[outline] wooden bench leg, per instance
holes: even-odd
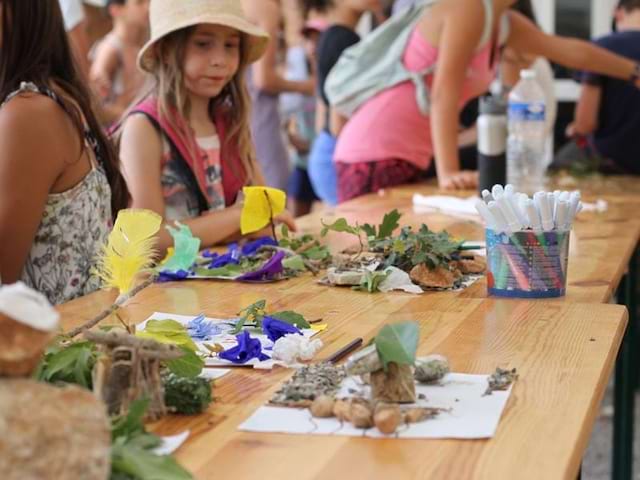
[[[638,269],[638,249],[630,261],[628,273],[622,281],[618,293],[618,302],[628,307],[629,315],[629,321],[616,364],[614,398],[613,442],[612,475],[614,480],[632,480],[633,464],[634,415],[635,388],[638,383],[638,345],[637,304],[636,293]]]

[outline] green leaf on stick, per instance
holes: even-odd
[[[149,320],[146,324],[144,330],[137,332],[136,336],[140,338],[152,339],[160,343],[176,345],[180,347],[184,347],[194,352],[198,350],[197,346],[193,341],[188,333],[187,328],[181,323],[175,320],[168,319],[166,320]]]
[[[375,338],[375,343],[378,354],[386,370],[389,363],[392,362],[399,364],[414,364],[415,360],[419,337],[419,328],[417,322],[405,322],[384,326]]]
[[[195,352],[185,347],[181,347],[184,354],[183,356],[176,359],[170,360],[165,362],[166,366],[171,372],[180,377],[191,378],[196,377],[201,373],[204,366],[204,360]]]
[[[295,326],[300,329],[308,329],[312,327],[310,325],[302,315],[292,311],[283,311],[275,313],[269,315],[269,317],[277,319]]]

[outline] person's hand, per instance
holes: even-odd
[[[460,190],[477,188],[479,179],[478,171],[460,171],[447,175],[438,175],[438,183],[440,188],[444,190]]]
[[[296,232],[297,228],[294,217],[292,215],[287,209],[284,212],[274,218],[276,225],[280,224],[284,224],[288,227],[290,231]]]

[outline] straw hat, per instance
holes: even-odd
[[[240,0],[151,0],[150,11],[151,38],[140,51],[138,58],[138,67],[148,72],[152,70],[154,66],[153,48],[158,41],[170,33],[199,24],[208,24],[221,25],[233,28],[245,34],[247,39],[248,59],[250,63],[255,62],[265,53],[269,40],[269,35],[247,19],[242,8]]]

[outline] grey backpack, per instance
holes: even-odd
[[[429,115],[429,92],[423,77],[435,71],[435,64],[420,72],[408,71],[403,62],[403,56],[411,34],[425,10],[442,0],[418,0],[414,5],[398,13],[358,43],[345,50],[327,78],[325,85],[325,92],[332,108],[347,117],[351,117],[360,106],[379,93],[405,81],[412,81],[416,87],[416,100],[422,115]],[[483,0],[485,7],[485,26],[480,45],[484,45],[490,36],[493,23],[493,5],[491,0]]]

